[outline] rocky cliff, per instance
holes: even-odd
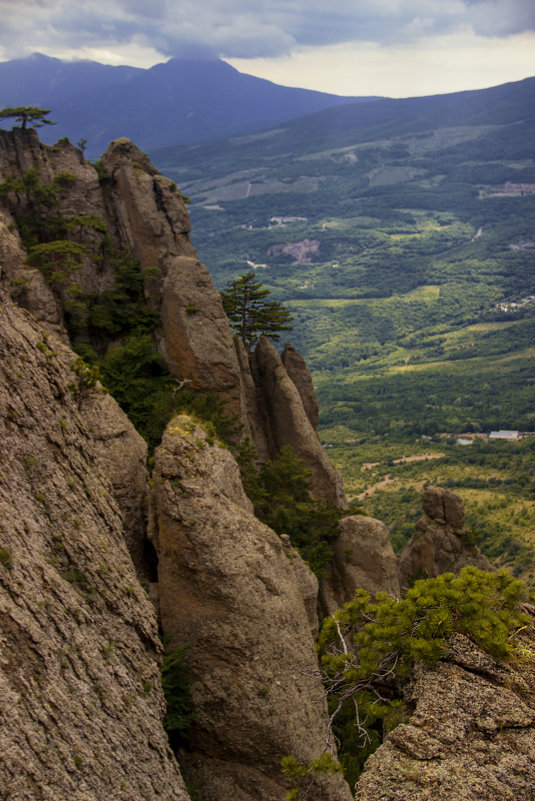
[[[29,268],[22,257],[5,265],[13,297],[37,318],[67,339],[68,322],[63,310],[82,296],[99,296],[98,316],[106,312],[101,308],[118,275],[118,254],[127,252],[139,263],[143,297],[155,314],[154,338],[171,374],[193,390],[215,394],[224,401],[226,415],[240,423],[263,461],[274,457],[283,444],[291,444],[312,471],[314,492],[318,497],[344,507],[346,503],[340,477],[323,453],[316,432],[317,406],[310,376],[302,359],[292,348],[286,348],[285,362],[293,375],[291,379],[279,355],[266,339],[253,355],[252,363],[233,337],[218,294],[204,265],[199,262],[189,239],[190,223],[185,202],[173,182],[161,175],[134,143],[124,138],[111,143],[96,170],[67,139],[50,148],[40,143],[34,130],[0,132],[0,181],[3,185],[5,223],[12,228],[45,204],[46,241],[53,238],[56,232],[85,249],[71,266],[71,275],[54,280],[42,270]],[[94,336],[97,317],[94,311],[78,324],[77,341],[101,348],[106,343]],[[106,319],[107,348],[121,337],[120,326]]]
[[[357,586],[398,597],[400,587],[385,525],[360,515],[341,519],[328,579],[321,586],[289,541],[257,520],[242,485],[236,460],[215,434],[187,415],[171,415],[149,476],[146,444],[112,397],[100,385],[94,368],[79,361],[70,346],[104,357],[122,352],[133,329],[155,348],[151,372],[138,380],[157,381],[167,368],[174,378],[175,400],[182,387],[222,401],[236,438],[247,434],[263,463],[289,443],[311,471],[313,497],[344,509],[346,503],[340,478],[326,457],[316,433],[317,405],[307,365],[290,345],[281,356],[265,338],[250,356],[230,331],[219,296],[189,241],[189,217],[180,193],[129,140],[114,141],[95,167],[65,139],[52,148],[40,144],[34,131],[0,132],[0,430],[0,685],[0,786],[6,798],[86,801],[190,798],[162,724],[165,710],[159,667],[162,660],[161,633],[175,645],[188,645],[187,667],[196,714],[187,741],[177,752],[183,772],[205,801],[283,801],[288,787],[279,767],[282,756],[292,755],[304,765],[323,751],[328,718],[324,698],[314,681],[318,599],[325,615],[351,598]],[[467,564],[462,512],[452,495],[430,490],[424,498],[425,516],[401,561],[402,584],[421,569],[432,575]],[[435,668],[418,672],[408,704],[425,704],[408,726],[408,743],[422,740],[409,726],[424,728],[441,699],[428,694],[457,677],[459,706],[470,700],[470,682],[458,670],[472,671],[490,708],[506,689],[524,700],[531,677],[521,671],[509,677],[471,657],[470,643]],[[516,705],[512,718],[496,713],[491,727],[477,729],[469,709],[454,750],[435,732],[429,747],[439,753],[446,770],[462,776],[474,766],[466,754],[469,730],[501,736],[509,757],[493,757],[498,770],[479,774],[488,785],[513,793],[533,780],[522,764],[509,784],[497,774],[532,737],[527,706]],[[308,796],[317,801],[349,801],[350,792],[339,776],[319,776]],[[385,793],[396,783],[389,772],[395,731],[373,764]],[[380,794],[367,772],[359,786],[360,798],[405,798]]]
[[[192,689],[197,714],[182,761],[189,778],[200,786],[206,801],[264,799],[284,799],[285,788],[280,768],[281,757],[291,754],[306,763],[322,752],[327,715],[324,697],[316,682],[306,675],[315,671],[316,657],[309,621],[293,563],[301,558],[291,549],[287,551],[280,537],[254,517],[251,504],[242,489],[237,465],[228,450],[208,441],[202,428],[184,415],[172,420],[156,453],[154,479],[155,525],[162,629],[175,642],[189,642],[189,663],[194,679]],[[350,797],[347,787],[339,777],[320,781],[314,798],[339,800]]]
[[[14,801],[72,799],[79,801],[100,801],[104,798],[186,800],[188,796],[162,726],[164,704],[158,667],[161,650],[155,613],[137,576],[127,545],[123,521],[136,518],[119,490],[122,476],[136,474],[139,486],[143,486],[144,465],[139,464],[144,445],[121,410],[108,397],[105,411],[99,394],[93,401],[101,407],[98,438],[78,404],[76,375],[70,370],[75,355],[28,315],[12,307],[3,295],[0,313],[0,403],[1,413],[0,498],[0,715],[0,784],[3,796]],[[103,430],[107,436],[108,455],[102,453]]]
[[[216,290],[189,243],[189,217],[179,192],[127,139],[113,142],[96,170],[67,140],[45,148],[32,131],[0,133],[0,230],[2,459],[0,556],[2,725],[0,736],[0,783],[12,799],[189,798],[162,725],[164,707],[159,668],[162,650],[157,628],[175,644],[189,643],[188,668],[196,714],[188,748],[180,753],[183,768],[207,801],[258,798],[282,801],[288,788],[280,770],[280,758],[290,753],[305,762],[321,753],[327,720],[325,700],[306,674],[315,668],[317,582],[295,550],[255,518],[233,457],[188,418],[174,418],[158,451],[150,490],[146,445],[113,399],[70,349],[70,339],[104,352],[123,346],[125,334],[106,313],[114,299],[124,252],[137,261],[142,279],[142,301],[133,311],[154,315],[153,340],[178,384],[222,398],[228,415],[238,417],[265,460],[289,441],[312,469],[316,496],[345,504],[339,477],[327,461],[303,404],[306,367],[300,363],[291,380],[277,352],[265,341],[253,366],[232,336]],[[350,799],[342,779],[326,777],[316,784],[316,799]],[[31,263],[24,246],[34,248],[37,236],[43,260]],[[123,285],[124,303],[129,303],[129,287]]]

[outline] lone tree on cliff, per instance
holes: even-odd
[[[50,110],[42,109],[35,107],[9,107],[0,111],[0,119],[15,118],[22,129],[27,129],[28,126],[35,128],[41,127],[46,124],[57,124],[45,118],[50,112]]]
[[[276,341],[280,340],[279,332],[293,329],[289,324],[292,320],[291,314],[280,302],[266,299],[270,294],[270,290],[263,288],[261,282],[256,281],[255,272],[251,271],[228,283],[226,289],[222,291],[221,296],[224,309],[228,317],[232,330],[241,337],[248,353],[261,336],[265,335]]]

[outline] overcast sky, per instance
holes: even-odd
[[[0,0],[0,60],[23,57],[37,51],[64,59],[90,59],[105,63],[148,67],[174,56],[194,58],[221,57],[242,71],[283,84],[349,95],[384,95],[400,97],[487,87],[535,75],[535,0],[82,0]]]

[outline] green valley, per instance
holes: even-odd
[[[425,482],[451,487],[466,499],[468,523],[478,530],[487,553],[499,547],[517,572],[529,575],[529,541],[535,546],[535,469],[532,442],[477,444],[465,449],[454,444],[453,434],[498,429],[535,430],[535,86],[534,78],[486,90],[407,100],[379,100],[329,109],[261,133],[152,153],[153,161],[189,196],[194,245],[219,286],[253,268],[276,300],[283,301],[294,316],[294,329],[289,337],[305,358],[314,378],[321,409],[321,437],[331,446],[330,457],[341,468],[351,498],[389,477],[389,481],[366,499],[366,509],[386,520],[393,508],[400,522],[393,539],[413,523],[415,494]],[[393,464],[389,462],[427,452],[438,458]],[[481,451],[482,466],[468,456]],[[362,471],[362,463],[377,463],[379,467]],[[513,545],[499,540],[511,534]],[[498,451],[500,468],[492,467]]]

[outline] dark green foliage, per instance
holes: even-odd
[[[46,124],[49,125],[57,124],[45,118],[51,111],[34,107],[29,106],[27,107],[9,107],[0,111],[0,120],[4,119],[15,118],[23,130],[29,126],[33,128],[39,128]]]
[[[319,758],[313,760],[307,765],[300,763],[292,756],[286,756],[282,758],[281,763],[282,772],[295,786],[286,795],[287,801],[296,801],[306,797],[314,785],[316,777],[321,775],[337,773],[342,771],[342,766],[334,758],[330,752],[324,751]]]
[[[462,633],[497,660],[505,660],[515,656],[517,647],[516,632],[529,623],[529,618],[521,614],[519,607],[524,591],[523,585],[505,572],[489,573],[467,566],[457,578],[452,574],[444,574],[436,578],[416,581],[403,600],[397,601],[381,593],[373,603],[365,590],[357,590],[353,601],[324,621],[318,643],[326,688],[331,696],[331,708],[334,715],[343,714],[336,731],[342,742],[341,753],[350,755],[342,760],[353,772],[353,780],[358,766],[350,757],[357,741],[368,748],[379,743],[377,721],[386,722],[388,731],[395,726],[403,714],[400,693],[400,682],[410,675],[415,662],[433,663],[445,655],[448,635]],[[354,702],[353,723],[351,727],[351,706]]]
[[[6,569],[11,570],[13,563],[13,558],[12,553],[10,548],[0,546],[0,564],[4,566]]]
[[[168,649],[164,652],[161,670],[162,686],[167,705],[167,709],[164,721],[164,728],[168,734],[171,746],[175,749],[186,744],[188,731],[195,717],[194,708],[190,690],[191,678],[186,662],[188,645]]]
[[[69,283],[72,272],[80,268],[82,257],[88,255],[88,249],[82,244],[66,240],[57,240],[50,242],[46,242],[32,247],[29,252],[27,260],[29,264],[38,268],[48,283],[56,290],[65,289]]]
[[[84,304],[84,311],[74,315],[68,315],[67,322],[70,333],[75,342],[79,335],[85,332],[95,348],[104,349],[109,341],[119,335],[131,332],[152,332],[157,324],[157,317],[146,300],[144,291],[145,279],[153,277],[153,269],[142,269],[140,264],[126,250],[116,254],[113,250],[108,256],[115,273],[114,286],[98,294],[87,294],[79,296],[79,301]]]
[[[124,344],[110,349],[99,362],[100,371],[103,384],[121,406],[137,429],[144,437],[152,449],[159,443],[163,429],[173,414],[172,401],[172,389],[174,380],[167,370],[163,361],[155,349],[151,335],[147,333],[131,333]]]
[[[224,309],[228,317],[232,330],[240,336],[248,351],[263,334],[276,341],[280,339],[279,332],[291,330],[290,322],[292,318],[290,312],[277,301],[270,301],[266,300],[271,290],[262,287],[261,282],[256,281],[255,272],[251,271],[228,283],[221,295]]]
[[[164,429],[174,413],[181,411],[191,414],[202,420],[210,436],[229,442],[237,432],[237,423],[226,415],[224,402],[212,393],[203,394],[183,388],[178,390],[176,380],[168,371],[163,359],[156,351],[151,332],[138,330],[129,335],[122,345],[111,348],[98,362],[102,382],[126,413],[136,428],[147,442],[150,454],[160,442]]]
[[[261,466],[259,472],[246,471],[244,484],[249,495],[253,501],[257,517],[272,528],[279,534],[287,534],[291,541],[314,572],[320,577],[325,577],[332,554],[330,541],[338,535],[337,523],[344,513],[340,508],[312,499],[310,494],[311,484],[311,472],[290,446],[284,446],[276,458]]]
[[[78,407],[81,408],[85,397],[90,390],[95,389],[100,378],[99,370],[95,363],[91,365],[87,363],[79,356],[70,367],[76,377],[77,381],[69,386],[72,393],[77,399]]]
[[[112,177],[109,173],[107,169],[101,160],[98,160],[91,165],[97,170],[98,179],[101,184],[108,184],[112,182]]]
[[[385,658],[390,658],[398,674],[407,675],[414,661],[433,662],[445,654],[445,638],[452,633],[462,633],[495,658],[501,660],[511,657],[515,651],[514,632],[528,621],[519,613],[519,604],[525,591],[523,585],[504,571],[490,573],[466,566],[457,577],[447,572],[435,578],[416,581],[403,600],[397,601],[381,593],[373,603],[365,591],[358,589],[355,599],[334,615],[343,631],[358,647],[358,663],[346,668],[347,659],[340,660],[329,651],[329,645],[337,643],[338,637],[334,619],[327,618],[318,641],[323,663],[328,669],[342,667],[346,677],[356,680],[374,675]]]

